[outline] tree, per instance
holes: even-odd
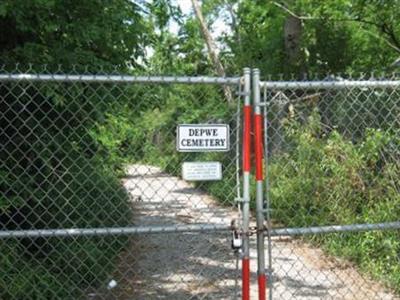
[[[400,27],[398,21],[400,14],[398,10],[393,8],[400,6],[399,0],[379,1],[368,1],[360,0],[354,1],[346,0],[324,1],[310,1],[302,0],[300,1],[272,1],[273,5],[281,9],[283,13],[304,23],[306,27],[310,28],[315,27],[315,31],[322,29],[326,32],[328,31],[332,33],[339,30],[344,34],[346,40],[336,45],[336,52],[340,51],[337,46],[348,47],[341,52],[346,51],[350,53],[351,61],[346,61],[347,70],[366,70],[371,67],[381,70],[387,70],[393,62],[400,54]],[[333,37],[320,37],[328,39]],[[340,39],[340,33],[336,37]],[[315,52],[319,50],[314,48]],[[380,50],[376,51],[379,46]]]
[[[138,57],[144,55],[144,48],[148,42],[147,32],[140,8],[134,2],[126,0],[119,0],[106,2],[98,0],[78,1],[67,0],[63,1],[46,1],[40,0],[22,1],[3,0],[0,4],[0,61],[7,64],[20,63],[44,64],[53,65],[61,64],[65,66],[73,64],[97,65],[136,66]]]
[[[110,153],[102,154],[101,141],[92,132],[108,119],[106,114],[112,111],[116,91],[105,85],[90,85],[82,83],[35,83],[22,81],[18,82],[1,82],[0,87],[0,174],[0,230],[87,227],[111,227],[117,220],[120,226],[127,225],[130,220],[130,212],[127,195],[113,170],[115,166],[101,156],[111,156]],[[138,7],[130,0],[101,1],[45,0],[20,1],[5,0],[0,2],[0,62],[6,64],[5,69],[11,72],[71,72],[127,71],[128,67],[139,67],[138,60],[143,54],[148,41],[147,25]],[[10,299],[83,298],[87,287],[99,284],[112,272],[114,261],[124,246],[125,238],[115,238],[106,249],[102,241],[93,239],[76,244],[72,239],[61,240],[56,243],[51,239],[37,238],[21,238],[10,243],[0,241],[1,260],[11,262],[0,269],[0,299]],[[90,268],[97,269],[95,278],[86,271]],[[136,98],[125,95],[132,103]],[[81,261],[72,267],[70,261]],[[19,69],[15,71],[15,63],[20,63]],[[43,288],[36,289],[39,281]],[[33,64],[27,70],[26,64]]]
[[[208,50],[209,57],[212,62],[216,72],[218,76],[223,77],[226,75],[225,70],[218,56],[216,47],[213,39],[209,31],[205,22],[201,8],[197,0],[191,0],[197,19],[199,23],[200,29]],[[224,93],[226,98],[228,102],[232,102],[233,100],[232,94],[230,88],[224,85]]]

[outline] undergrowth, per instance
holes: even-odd
[[[0,138],[3,144],[0,148],[0,230],[61,229],[68,228],[90,228],[127,225],[130,221],[130,212],[127,194],[113,169],[118,168],[118,162],[104,159],[109,154],[100,152],[100,135],[90,135],[100,122],[101,111],[95,99],[82,97],[78,87],[76,96],[70,85],[69,94],[59,85],[53,88],[30,84],[24,85],[24,92],[13,94],[6,91],[22,89],[19,85],[3,84],[0,88],[1,103],[0,126]],[[54,237],[14,238],[0,239],[0,299],[69,299],[82,297],[88,287],[97,288],[103,285],[114,269],[118,255],[126,245],[127,241],[126,237],[92,238],[76,237]],[[97,117],[91,114],[97,104]],[[59,101],[66,93],[71,96]]]
[[[225,204],[233,204],[236,196],[236,158],[234,129],[231,133],[231,150],[227,153],[180,153],[176,151],[175,128],[179,124],[214,123],[230,124],[231,130],[236,126],[236,104],[226,104],[219,88],[208,86],[184,86],[176,85],[162,88],[154,87],[135,90],[136,98],[117,106],[109,107],[101,119],[83,127],[87,141],[69,139],[68,143],[61,139],[48,149],[34,147],[33,153],[37,163],[44,166],[40,173],[47,176],[46,184],[35,190],[40,177],[34,178],[17,173],[0,173],[5,183],[2,189],[15,190],[12,176],[19,176],[21,186],[30,186],[34,191],[35,199],[41,199],[40,220],[48,229],[58,225],[65,227],[95,227],[112,226],[117,219],[119,227],[129,223],[130,219],[127,196],[117,177],[124,174],[124,164],[141,163],[159,166],[166,172],[177,176],[181,175],[181,164],[185,161],[220,161],[223,166],[223,180],[214,182],[200,182],[195,185]],[[356,140],[351,140],[339,130],[323,128],[319,112],[314,110],[306,122],[290,121],[285,124],[285,147],[275,150],[269,158],[270,199],[272,203],[274,223],[284,226],[300,226],[361,223],[372,223],[396,220],[400,214],[400,197],[398,179],[400,172],[398,152],[400,145],[399,131],[368,129]],[[126,244],[126,239],[92,238],[62,239],[50,238],[46,240],[5,240],[0,243],[0,252],[10,254],[2,256],[0,275],[0,298],[67,298],[72,294],[77,295],[90,286],[99,286],[113,270],[117,256]],[[398,231],[334,234],[310,237],[311,241],[331,254],[351,260],[363,271],[400,291],[400,235]],[[27,252],[27,242],[32,248],[39,247],[43,256],[37,255],[32,251]],[[66,156],[54,160],[54,154],[58,146]],[[91,155],[84,154],[82,143],[90,143]],[[6,210],[9,203],[0,201],[0,209]],[[30,224],[33,228],[37,219],[32,219]],[[18,204],[19,198],[8,198]],[[55,163],[58,169],[56,174],[52,168]],[[40,136],[49,129],[43,127]],[[67,290],[70,286],[76,287],[75,291]],[[18,153],[11,148],[8,153]],[[254,193],[251,204],[254,209]],[[10,167],[15,159],[9,161]]]
[[[273,154],[270,165],[271,200],[274,210],[273,219],[287,226],[299,226],[364,223],[375,223],[397,221],[400,214],[400,202],[399,183],[400,167],[398,153],[400,146],[399,132],[391,130],[367,129],[363,138],[354,143],[335,130],[328,132],[323,130],[318,112],[316,110],[305,124],[294,123],[286,125],[286,141],[290,146],[288,150]],[[330,253],[347,259],[355,263],[364,271],[377,278],[399,291],[400,281],[399,255],[400,251],[400,233],[396,231],[382,231],[380,232],[350,233],[322,235],[312,237],[313,242],[320,244]]]
[[[398,132],[375,129],[367,129],[357,141],[352,141],[339,131],[334,129],[327,131],[322,125],[318,111],[314,111],[306,122],[301,123],[293,121],[285,125],[285,148],[269,157],[270,193],[272,203],[274,223],[284,226],[298,226],[384,222],[396,220],[400,214],[400,197],[398,179],[400,172],[398,152],[400,141]],[[235,197],[236,171],[234,160],[234,148],[228,154],[214,153],[180,153],[176,151],[175,130],[177,124],[192,123],[204,123],[218,118],[219,122],[234,125],[233,117],[236,108],[225,103],[221,104],[221,98],[214,88],[204,88],[198,96],[194,88],[182,87],[174,90],[171,97],[167,97],[161,106],[150,107],[136,119],[134,128],[140,128],[140,132],[132,134],[137,138],[133,140],[130,149],[141,149],[141,162],[159,166],[168,173],[180,176],[182,161],[221,161],[224,167],[223,180],[216,182],[197,183],[198,187],[206,191],[224,203],[233,203]],[[400,236],[398,231],[334,234],[309,237],[314,242],[331,254],[348,259],[353,262],[363,271],[400,291],[400,274],[399,270]],[[254,209],[254,195],[252,195],[252,206]]]

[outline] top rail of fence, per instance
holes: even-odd
[[[175,83],[184,84],[213,84],[236,85],[240,83],[241,77],[222,77],[200,76],[194,76],[190,77],[184,76],[141,76],[119,75],[80,75],[58,74],[30,74],[32,73],[16,74],[11,73],[9,74],[0,74],[0,81],[17,81],[62,82],[86,82],[109,83],[158,83],[171,84]]]
[[[261,87],[269,89],[305,89],[303,90],[312,89],[337,89],[360,88],[400,88],[400,80],[339,80],[335,81],[332,80],[328,81],[261,81],[260,84]]]

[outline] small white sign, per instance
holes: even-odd
[[[200,152],[223,151],[229,151],[229,125],[223,124],[179,124],[177,130],[177,150],[181,152]]]
[[[214,181],[222,179],[222,166],[220,162],[184,162],[182,165],[182,179],[189,181]]]

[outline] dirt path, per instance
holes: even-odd
[[[299,240],[281,238],[283,239],[273,239],[273,268],[274,272],[273,293],[273,299],[335,299],[358,300],[365,300],[374,299],[378,300],[400,299],[380,285],[360,275],[353,266],[348,263],[326,255],[319,249],[311,246],[306,243]]]
[[[131,237],[131,248],[121,257],[118,270],[113,277],[119,285],[105,293],[99,298],[112,299],[234,299],[235,291],[235,279],[237,274],[235,257],[230,247],[230,233],[212,232],[208,233],[186,233],[150,234]],[[273,299],[398,299],[377,285],[359,275],[352,267],[325,256],[320,250],[312,248],[299,241],[290,239],[275,239],[273,250],[273,268],[274,272],[273,291]],[[235,211],[218,205],[216,201],[203,192],[197,190],[190,184],[178,178],[161,172],[158,168],[144,165],[132,165],[128,170],[128,174],[124,181],[124,185],[131,197],[134,214],[134,225],[169,225],[198,223],[227,224],[236,216]],[[256,299],[257,292],[256,281],[256,260],[255,243],[252,239],[251,264],[253,272],[252,299]]]

